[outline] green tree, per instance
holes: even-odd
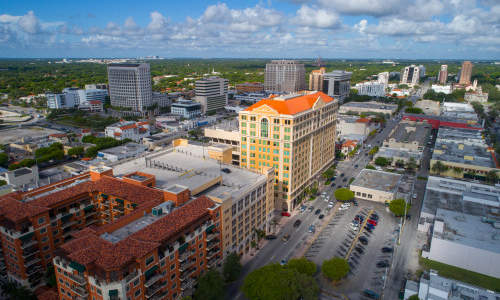
[[[8,167],[9,170],[15,170],[24,167],[30,167],[34,165],[35,165],[35,160],[31,159],[23,159],[22,161],[15,163],[10,164]]]
[[[224,280],[222,276],[218,271],[214,270],[209,270],[203,275],[198,279],[197,286],[196,290],[194,294],[194,300],[215,300],[224,299]]]
[[[377,153],[379,150],[379,148],[380,147],[376,146],[374,147],[369,151],[369,155],[373,155]]]
[[[295,269],[282,266],[278,264],[271,264],[255,270],[248,275],[245,279],[242,287],[242,291],[249,300],[261,300],[270,299],[277,300],[300,299],[308,300],[317,299],[319,292],[319,288],[313,277],[300,273]]]
[[[2,152],[1,154],[0,152],[0,166],[3,167],[7,167],[8,165],[9,158],[7,154]]]
[[[434,172],[440,174],[447,171],[450,168],[444,164],[440,161],[436,161],[432,166],[431,169]]]
[[[77,147],[72,147],[72,148],[68,150],[68,155],[71,156],[79,157],[83,155],[85,153],[84,148],[85,147],[79,146]]]
[[[7,184],[8,183],[4,180],[0,180],[0,186],[3,186]]]
[[[345,259],[339,257],[335,257],[328,260],[325,260],[322,265],[321,270],[324,276],[328,278],[329,280],[338,281],[345,277],[348,273],[350,270],[348,263]]]
[[[409,107],[405,109],[405,113],[420,114],[424,114],[423,110],[421,108],[413,107]]]
[[[315,263],[303,257],[301,258],[297,258],[289,260],[286,266],[289,268],[291,268],[295,269],[300,273],[312,276],[316,273],[317,269]]]
[[[335,168],[331,167],[327,169],[322,175],[323,178],[327,179],[332,178],[335,174]]]
[[[419,299],[418,294],[415,294],[411,296],[407,299],[410,300],[420,300],[420,297]]]
[[[54,267],[52,265],[48,267],[46,272],[45,273],[45,280],[48,286],[51,287],[56,287],[57,285],[57,284]]]
[[[491,170],[487,172],[486,176],[486,180],[491,183],[497,183],[498,179],[498,175],[496,171],[495,170]]]
[[[343,202],[352,200],[354,197],[354,192],[350,190],[347,188],[340,188],[336,190],[334,194],[335,198],[339,201],[343,201]]]
[[[9,281],[5,281],[5,282],[1,284],[1,288],[2,292],[10,297],[7,298],[11,299],[22,300],[35,300],[37,299],[33,292],[29,289],[24,286],[17,285],[16,283]]]
[[[390,162],[387,158],[383,157],[377,157],[375,160],[375,164],[379,166],[383,166],[382,167],[386,166],[390,164]]]
[[[242,266],[240,262],[240,258],[238,254],[233,252],[228,255],[225,260],[223,266],[223,273],[224,277],[227,282],[231,282],[237,279],[239,276],[242,269]]]
[[[365,166],[365,170],[366,169],[376,170],[376,169],[373,165],[368,164]]]
[[[413,170],[417,168],[418,166],[415,160],[415,158],[411,157],[410,158],[407,164],[406,163],[406,168],[410,170]]]
[[[389,209],[396,217],[400,217],[404,215],[405,213],[405,204],[406,206],[406,212],[408,212],[411,206],[411,205],[407,203],[404,199],[394,199],[396,200],[392,200],[389,204]]]

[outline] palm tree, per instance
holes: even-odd
[[[457,175],[462,173],[462,169],[458,167],[453,167],[453,171],[456,175],[457,173]]]
[[[487,181],[493,183],[497,183],[498,179],[498,175],[495,170],[490,170],[486,175],[486,177]]]
[[[431,169],[432,171],[437,173],[440,174],[448,170],[449,167],[445,165],[440,161],[436,161],[432,167]]]

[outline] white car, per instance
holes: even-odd
[[[349,207],[342,206],[338,209],[341,210],[347,210]]]
[[[351,206],[350,203],[344,203],[340,206],[343,207],[350,207]]]
[[[351,225],[350,223],[351,229],[356,230],[360,229],[359,228],[358,224],[351,223]]]

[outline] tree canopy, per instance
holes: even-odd
[[[300,273],[312,276],[316,273],[317,269],[315,263],[303,257],[302,258],[298,258],[292,259],[288,261],[287,266],[288,268],[292,268],[296,270]]]
[[[348,273],[350,269],[348,262],[344,259],[339,257],[335,257],[328,260],[325,260],[322,265],[321,270],[324,276],[331,280],[336,281],[337,281],[345,277]]]
[[[305,274],[298,272],[295,268],[291,268],[277,264],[271,264],[255,270],[248,275],[245,279],[242,287],[242,291],[249,300],[263,300],[270,299],[277,300],[300,299],[308,300],[317,299],[319,292],[319,288],[314,278]]]
[[[390,160],[384,157],[377,157],[375,160],[375,164],[379,166],[383,166],[382,167],[386,166],[390,164]]]
[[[420,300],[420,299],[417,294],[415,294],[411,296],[407,299],[410,300]]]
[[[226,281],[229,282],[236,280],[240,274],[242,267],[239,255],[233,252],[228,255],[225,260],[223,266],[223,274]]]
[[[203,275],[198,279],[197,286],[196,290],[194,294],[194,300],[217,300],[224,299],[225,292],[224,289],[224,280],[222,276],[218,271],[214,270],[209,270]]]
[[[7,154],[2,152],[1,154],[0,152],[0,166],[2,167],[6,167],[8,166],[8,162],[9,158]]]
[[[334,194],[336,199],[339,201],[349,201],[353,199],[354,197],[354,192],[353,192],[347,188],[340,188],[336,190]]]
[[[403,199],[394,199],[396,200],[392,200],[389,204],[389,209],[395,216],[399,217],[404,215],[405,213],[405,204],[407,214],[410,208],[412,206]]]

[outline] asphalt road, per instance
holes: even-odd
[[[281,229],[277,235],[278,239],[269,241],[264,247],[259,250],[257,255],[250,261],[244,265],[239,279],[226,287],[226,299],[246,299],[239,289],[243,282],[243,279],[252,271],[270,263],[279,262],[290,259],[295,254],[293,253],[301,248],[311,235],[308,231],[308,227],[315,223],[317,230],[321,224],[329,219],[327,215],[322,221],[312,212],[307,211],[301,214],[298,214],[290,218],[287,223],[283,225]],[[340,186],[348,186],[350,178],[356,177],[363,168],[372,158],[368,155],[364,155],[372,148],[363,147],[357,155],[349,160],[340,162],[337,166],[337,177],[335,181],[335,187],[330,186],[326,187],[324,191],[333,199],[333,191]],[[380,146],[384,140],[399,121],[399,117],[395,120],[389,120],[382,131],[367,141],[364,145]],[[323,214],[326,210],[328,203],[318,196],[314,201],[305,203],[309,206],[314,206],[314,210],[320,208]],[[284,234],[290,234],[290,239],[284,243],[281,239]],[[302,222],[298,228],[294,228],[293,223],[299,218]],[[340,176],[343,172],[344,176]],[[346,181],[342,180],[346,177]],[[333,209],[330,213],[334,213]],[[330,256],[324,258],[330,258]]]

